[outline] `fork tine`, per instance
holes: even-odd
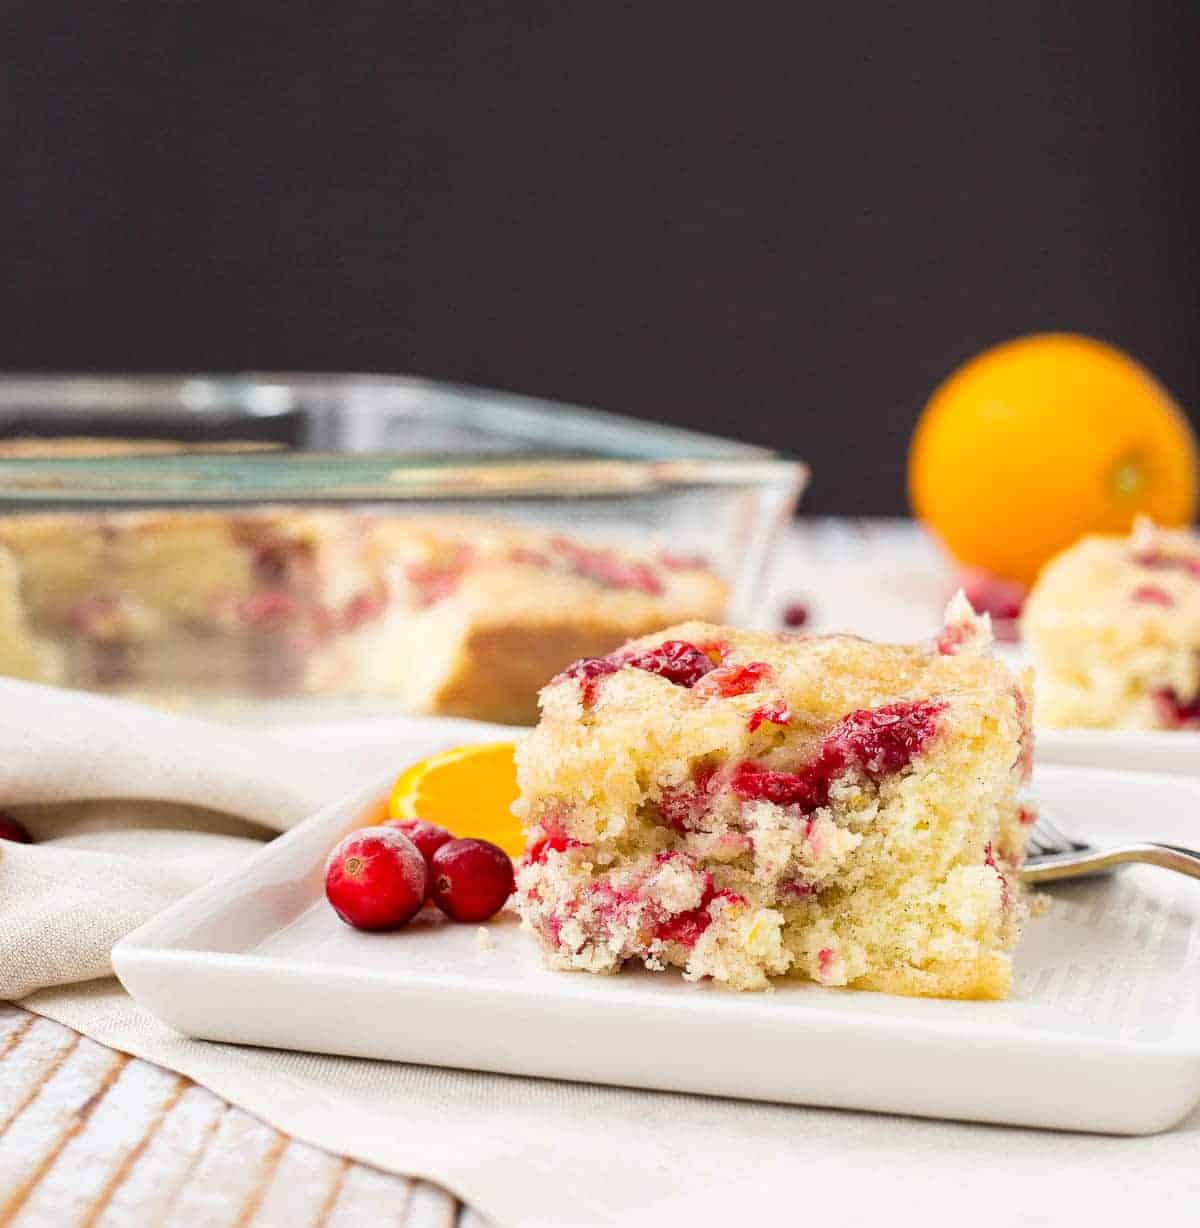
[[[1035,853],[1050,853],[1080,850],[1089,846],[1065,834],[1048,816],[1044,811],[1040,811],[1031,830],[1031,844],[1036,846]]]

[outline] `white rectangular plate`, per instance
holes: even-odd
[[[1088,1131],[1147,1133],[1171,1127],[1200,1099],[1200,883],[1149,868],[1054,888],[1050,909],[1030,922],[1019,949],[1014,993],[1006,1003],[919,1000],[782,982],[772,993],[739,995],[685,982],[675,973],[602,977],[546,971],[532,942],[507,914],[487,925],[488,943],[481,946],[478,929],[424,917],[398,933],[373,935],[353,931],[338,921],[322,897],[322,869],[327,852],[385,786],[383,781],[315,816],[266,848],[237,872],[190,895],[117,945],[116,971],[134,997],[182,1033],[215,1040],[629,1086]],[[1036,790],[1067,828],[1102,841],[1130,832],[1185,844],[1200,844],[1200,780],[1040,766]]]
[[[1038,729],[1036,733],[1037,758],[1041,762],[1054,765],[1104,768],[1119,764],[1128,770],[1174,774],[1200,778],[1200,732],[1188,730],[1164,731],[1069,729]]]

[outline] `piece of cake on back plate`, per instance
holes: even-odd
[[[1142,520],[1130,536],[1088,535],[1046,565],[1025,606],[1021,624],[1039,672],[1038,721],[1046,726],[1139,729],[1200,729],[1200,537],[1190,531],[1162,529]]]
[[[553,967],[611,973],[634,959],[657,971],[671,965],[735,989],[764,989],[773,975],[802,976],[826,985],[962,998],[1003,998],[1011,981],[1010,954],[1025,912],[1017,872],[1025,845],[1019,794],[1031,763],[1030,683],[987,654],[991,631],[959,594],[936,643],[907,646],[875,644],[848,636],[813,637],[744,631],[693,621],[635,641],[607,657],[577,662],[543,689],[541,723],[518,749],[519,813],[529,842],[518,877],[517,908]]]

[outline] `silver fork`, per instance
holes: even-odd
[[[1200,852],[1168,844],[1139,842],[1121,844],[1102,849],[1067,836],[1044,813],[1040,813],[1030,831],[1022,876],[1025,882],[1036,883],[1108,873],[1126,864],[1137,863],[1152,864],[1200,879]]]

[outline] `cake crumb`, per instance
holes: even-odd
[[[481,952],[489,952],[493,950],[495,946],[492,936],[486,927],[480,925],[477,929],[476,938],[478,947]]]

